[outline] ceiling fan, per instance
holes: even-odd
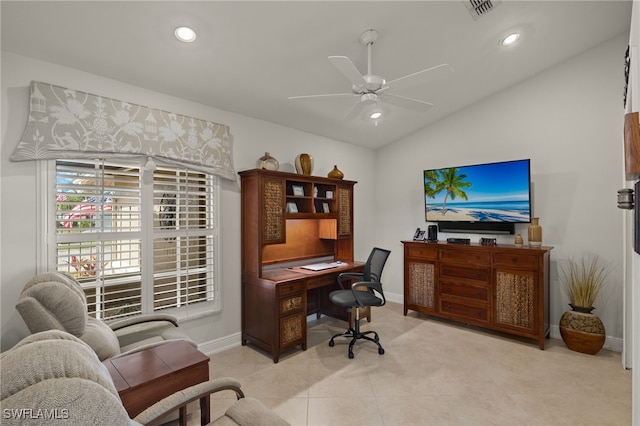
[[[359,97],[358,101],[351,109],[347,115],[347,119],[357,117],[366,106],[379,103],[384,103],[414,111],[423,112],[431,108],[433,104],[420,100],[391,93],[392,89],[408,88],[424,84],[445,76],[453,72],[453,68],[448,64],[442,64],[407,75],[387,82],[383,77],[372,73],[372,62],[371,58],[372,46],[378,38],[378,32],[374,29],[368,29],[360,35],[360,43],[368,48],[368,57],[367,74],[363,75],[347,56],[329,56],[328,58],[331,62],[352,84],[352,91],[347,93],[340,93],[296,96],[288,97],[292,100],[320,98]],[[370,117],[377,119],[380,115]]]

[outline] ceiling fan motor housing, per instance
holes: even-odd
[[[366,83],[366,87],[360,87],[353,84],[353,93],[360,94],[370,92],[375,92],[381,89],[385,83],[385,79],[380,76],[374,75],[362,75]]]

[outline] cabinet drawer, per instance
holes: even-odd
[[[303,303],[303,298],[302,294],[297,294],[299,295],[294,295],[280,299],[280,314],[284,314],[298,310],[302,309]]]
[[[440,253],[440,259],[443,261],[477,265],[489,265],[491,261],[491,255],[488,251],[470,250],[461,250],[443,249]]]
[[[497,252],[499,253],[494,253],[494,264],[498,266],[520,267],[533,268],[537,267],[538,256],[526,255],[522,254],[504,253]]]
[[[454,280],[458,280],[480,284],[488,284],[490,281],[490,268],[469,267],[451,264],[442,264],[440,270],[440,276],[442,280],[450,279]]]
[[[307,281],[307,289],[313,289],[318,287],[329,286],[335,283],[337,285],[336,275],[332,274],[327,276],[309,279]]]
[[[446,295],[456,296],[485,302],[489,302],[489,288],[469,285],[459,284],[447,282],[441,282],[441,294]]]
[[[429,245],[425,243],[421,243],[420,245],[407,245],[407,256],[414,258],[434,260],[437,259],[437,247],[429,247]]]
[[[488,308],[467,305],[451,301],[444,299],[440,299],[440,309],[441,313],[456,317],[460,319],[465,319],[474,322],[488,322],[489,316],[489,312]]]
[[[284,296],[295,293],[301,293],[303,290],[303,283],[298,281],[294,282],[288,283],[282,283],[277,285],[277,290],[278,296]]]

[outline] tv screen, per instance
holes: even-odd
[[[448,222],[490,224],[502,224],[529,223],[531,218],[530,175],[530,159],[517,160],[428,170],[424,170],[424,196],[426,221],[444,223]],[[478,229],[491,230],[486,226],[479,226]]]

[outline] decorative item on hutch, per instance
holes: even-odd
[[[540,247],[542,240],[542,229],[539,223],[539,218],[532,218],[531,223],[528,228],[528,241],[530,247]]]
[[[336,164],[335,166],[334,164],[334,168],[329,172],[327,176],[328,178],[337,179],[342,179],[345,177],[344,176],[343,172],[338,169]]]
[[[298,174],[306,175],[308,176],[312,174],[314,163],[313,158],[310,154],[304,153],[300,153],[295,159],[295,167]]]
[[[265,152],[265,154],[258,159],[256,163],[256,168],[269,170],[276,171],[279,169],[279,162],[275,158],[271,156],[269,152]]]

